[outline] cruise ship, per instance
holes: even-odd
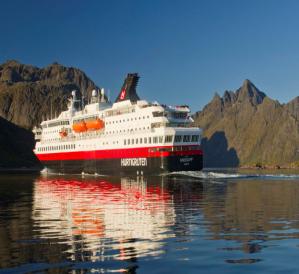
[[[42,121],[39,127],[34,128],[36,143],[34,152],[49,173],[76,174],[101,174],[105,175],[118,174],[160,174],[181,171],[198,171],[202,169],[203,163],[203,153],[201,147],[201,128],[191,126],[193,121],[189,107],[185,105],[177,106],[166,106],[156,102],[152,103],[140,99],[136,92],[139,77],[137,73],[129,73],[126,78],[118,96],[113,104],[108,101],[104,89],[92,91],[92,95],[89,103],[84,105],[75,90],[72,92],[72,96],[69,100],[68,109],[64,111],[56,118]]]

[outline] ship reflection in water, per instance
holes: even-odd
[[[248,271],[266,273],[299,272],[299,267],[296,263],[299,250],[299,176],[283,180],[279,178],[223,178],[217,179],[205,178],[197,179],[182,177],[113,178],[107,177],[38,177],[0,177],[0,271],[37,272],[121,272],[198,273],[199,268],[204,273],[241,273]]]
[[[68,242],[70,249],[65,251],[72,255],[70,259],[76,259],[75,255],[77,247],[76,243],[80,242],[81,250],[86,258],[93,261],[112,257],[122,260],[134,257],[153,255],[157,256],[162,250],[163,240],[170,237],[174,237],[174,233],[167,228],[175,224],[175,213],[173,205],[173,197],[159,185],[148,186],[146,180],[142,179],[134,180],[121,177],[119,184],[103,180],[89,180],[83,181],[59,179],[55,180],[40,180],[36,182],[34,192],[33,220],[35,225],[40,232],[40,238],[59,238]]]

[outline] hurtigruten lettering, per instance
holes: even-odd
[[[121,159],[121,166],[147,166],[147,158],[123,158],[125,159]]]

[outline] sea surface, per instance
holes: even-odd
[[[184,172],[174,173],[163,176],[141,177],[61,176],[56,175],[48,176],[13,175],[0,177],[0,273],[203,273],[299,273],[299,173],[294,171],[259,171],[209,170],[201,172]]]

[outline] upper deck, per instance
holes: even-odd
[[[35,130],[37,142],[36,147],[56,147],[60,148],[59,144],[67,144],[67,147],[73,148],[73,142],[84,143],[97,143],[89,146],[90,148],[100,146],[110,148],[125,146],[141,145],[131,140],[144,140],[148,138],[155,140],[160,144],[172,145],[176,143],[181,143],[185,145],[196,145],[200,143],[201,130],[196,127],[191,127],[192,120],[189,107],[185,105],[173,107],[160,104],[156,102],[152,103],[140,99],[136,93],[135,87],[131,82],[131,87],[127,85],[123,87],[117,99],[113,104],[107,101],[104,90],[92,92],[92,97],[89,104],[82,105],[81,100],[77,98],[77,94],[73,92],[68,105],[68,109],[60,114],[57,118],[41,122],[41,128]]]

